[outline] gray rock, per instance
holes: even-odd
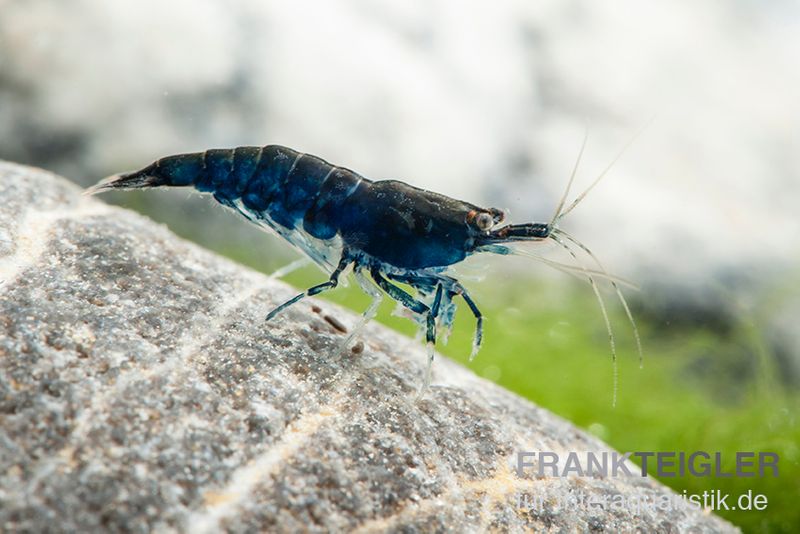
[[[283,318],[265,326],[266,311],[296,290],[202,250],[140,216],[80,195],[76,186],[40,170],[0,162],[0,526],[3,531],[297,531],[483,531],[488,529],[554,531],[734,531],[727,522],[682,503],[668,510],[632,510],[563,505],[568,496],[678,498],[670,490],[651,479],[636,476],[563,478],[519,476],[513,470],[517,451],[610,451],[608,446],[556,416],[480,378],[441,356],[434,364],[434,384],[423,400],[415,401],[425,356],[418,344],[375,323],[363,331],[364,351],[337,356],[334,350],[344,335],[325,317],[333,317],[350,329],[358,317],[327,302],[308,300],[288,310]],[[520,496],[544,500],[542,507],[520,506]]]

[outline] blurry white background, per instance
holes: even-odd
[[[374,179],[394,178],[480,204],[511,208],[513,221],[546,220],[559,199],[588,125],[590,139],[575,189],[585,188],[639,129],[651,122],[601,184],[564,222],[616,272],[644,283],[637,305],[654,313],[712,322],[746,312],[758,315],[791,365],[800,366],[800,338],[795,331],[800,309],[797,280],[800,260],[800,98],[800,5],[795,2],[713,1],[500,1],[492,2],[371,0],[267,2],[256,0],[72,0],[0,0],[0,157],[46,167],[87,185],[110,173],[140,167],[158,157],[174,153],[240,145],[283,144],[352,168]],[[208,223],[209,232],[236,232],[242,225],[218,211]],[[530,264],[518,260],[512,267],[526,270]]]

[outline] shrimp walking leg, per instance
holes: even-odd
[[[275,308],[266,316],[265,320],[269,321],[280,312],[304,298],[308,296],[313,296],[330,289],[337,287],[339,277],[342,272],[351,262],[350,256],[344,253],[337,267],[331,275],[329,280],[310,288]]]
[[[452,277],[440,275],[434,276],[420,276],[394,275],[391,279],[401,282],[410,284],[416,288],[427,292],[431,292],[432,288],[439,284],[446,290],[447,303],[453,296],[459,295],[463,298],[476,320],[476,326],[473,340],[472,351],[470,357],[470,361],[474,358],[481,346],[483,333],[483,316],[476,304],[462,284]],[[449,328],[453,317],[446,317],[443,319],[445,328]]]
[[[428,306],[412,297],[409,293],[389,282],[381,273],[378,269],[373,268],[370,272],[371,276],[381,289],[383,289],[390,297],[404,306],[413,312],[421,315],[425,315],[431,310]]]
[[[483,316],[479,309],[466,290],[459,282],[453,280],[455,292],[463,298],[473,314],[476,320],[476,325],[471,354],[469,360],[473,360],[480,348],[482,342],[483,328]]]
[[[436,316],[439,310],[442,297],[442,286],[438,284],[433,304],[431,308],[425,304],[413,298],[410,294],[385,279],[378,269],[372,269],[371,274],[376,283],[392,298],[413,312],[426,317],[426,344],[428,359],[423,383],[417,395],[418,400],[426,392],[430,384],[436,334]],[[414,286],[414,278],[408,276],[407,281],[410,285]]]
[[[432,372],[432,365],[435,353],[436,331],[436,320],[438,316],[442,305],[444,290],[443,280],[433,277],[426,277],[404,276],[395,278],[400,278],[421,293],[429,293],[435,286],[435,292],[432,303],[428,311],[425,316],[426,322],[426,345],[428,358],[423,383],[419,391],[417,398],[421,397],[427,390],[430,384]]]
[[[269,276],[270,279],[278,279],[283,277],[290,273],[307,265],[311,264],[311,260],[307,257],[303,257],[293,261],[288,264],[281,267],[272,272]]]
[[[354,273],[355,278],[361,289],[371,296],[372,300],[370,304],[363,314],[361,318],[338,348],[337,354],[346,350],[352,340],[367,323],[374,318],[381,303],[383,298],[383,293],[357,268]]]

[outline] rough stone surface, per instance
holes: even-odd
[[[422,401],[413,400],[422,376],[424,353],[416,343],[375,324],[363,331],[364,351],[336,357],[333,351],[344,335],[324,317],[333,316],[350,329],[357,316],[326,302],[308,300],[287,311],[284,318],[266,326],[262,320],[269,308],[294,293],[294,289],[199,249],[140,216],[85,197],[69,182],[39,170],[0,162],[0,530],[7,531],[275,531],[521,531],[731,531],[735,528],[715,516],[683,505],[670,510],[637,512],[562,505],[560,499],[573,495],[641,497],[677,496],[648,478],[537,478],[533,472],[519,478],[512,469],[516,451],[607,451],[611,448],[565,421],[439,357],[434,366],[434,385]],[[541,508],[518,506],[520,494],[544,500]]]

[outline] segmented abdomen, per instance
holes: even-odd
[[[351,252],[361,252],[380,262],[405,270],[445,267],[463,260],[471,246],[472,234],[466,222],[469,212],[479,209],[473,205],[392,180],[373,182],[348,169],[332,165],[320,158],[277,145],[262,147],[241,147],[233,149],[214,149],[203,152],[165,157],[138,171],[117,176],[97,186],[93,192],[119,188],[140,188],[164,186],[194,186],[200,191],[212,193],[217,201],[236,210],[255,223],[267,226],[304,251],[320,265],[332,270],[343,246]]]
[[[288,231],[301,229],[316,238],[324,240],[333,238],[338,230],[336,213],[342,203],[365,179],[350,170],[334,166],[320,158],[277,145],[269,145],[264,147],[241,147],[233,149],[213,149],[200,153],[186,154],[162,158],[141,171],[122,176],[122,180],[133,180],[148,176],[158,180],[137,186],[157,186],[161,185],[182,186],[194,185],[200,191],[212,193],[219,202],[242,211],[245,215],[273,223]]]

